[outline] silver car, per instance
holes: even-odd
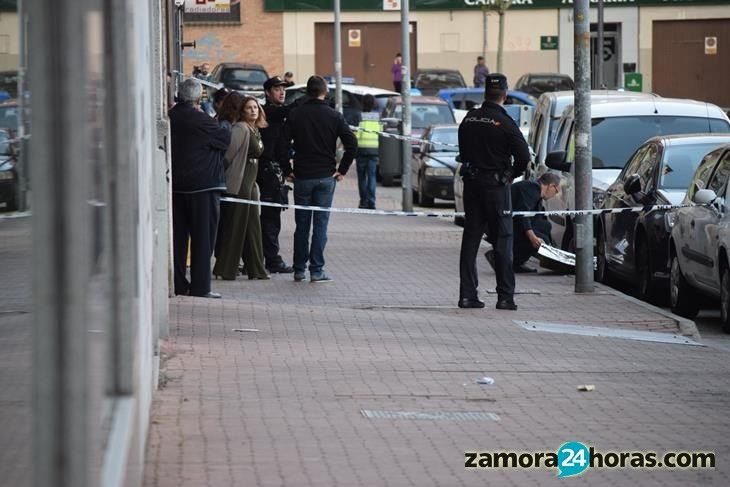
[[[706,295],[720,300],[723,327],[726,332],[730,332],[730,218],[726,204],[729,200],[728,181],[730,177],[730,143],[712,151],[703,158],[690,184],[684,203],[695,202],[698,206],[674,209],[669,215],[670,223],[672,228],[669,246],[670,272],[670,304],[673,312],[692,319],[699,310],[699,294]]]
[[[592,169],[593,203],[596,208],[601,206],[607,187],[613,183],[632,155],[646,140],[654,136],[697,133],[730,133],[730,121],[725,113],[718,107],[708,103],[689,100],[656,97],[626,98],[617,97],[591,101],[592,129]],[[575,169],[574,165],[575,143],[574,125],[575,115],[573,106],[567,108],[560,122],[554,149],[562,154],[563,160],[549,168],[561,172],[562,180],[559,194],[545,203],[547,211],[575,210]],[[573,252],[574,247],[573,227],[571,218],[560,215],[551,215],[552,238],[562,249]],[[552,155],[549,159],[561,159]]]

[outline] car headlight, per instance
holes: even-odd
[[[676,212],[672,211],[667,211],[664,215],[664,219],[665,227],[668,232],[672,232],[671,231],[677,220],[677,216]]]
[[[13,173],[10,171],[0,171],[0,181],[8,180],[12,180],[14,177]]]
[[[605,197],[605,191],[598,189],[593,188],[593,194],[592,192],[593,198],[593,207],[596,208],[601,208],[602,205]]]
[[[445,177],[453,176],[453,172],[450,168],[444,167],[427,167],[425,170],[425,175],[428,176],[438,177],[439,176],[447,176]]]

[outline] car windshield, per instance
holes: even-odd
[[[669,189],[686,190],[694,173],[702,160],[704,155],[716,148],[720,144],[717,142],[706,142],[708,143],[674,146],[668,147],[665,151],[660,175],[659,187],[663,189]]]
[[[445,72],[443,73],[421,73],[416,80],[415,86],[420,89],[427,88],[440,89],[452,87],[466,87],[465,83],[460,74]]]
[[[412,127],[422,129],[435,124],[442,124],[455,123],[455,119],[452,111],[448,105],[444,104],[413,104],[411,108]],[[397,105],[394,112],[394,116],[400,120],[402,117],[402,105]]]
[[[240,69],[232,69],[226,71],[223,77],[223,82],[230,82],[234,81],[250,85],[262,85],[267,80],[266,73],[260,70]]]
[[[431,151],[434,152],[458,152],[458,131],[456,127],[452,127],[448,128],[440,128],[434,129],[430,139],[433,142],[437,142],[446,144],[450,144],[450,146],[440,145],[433,145]]]
[[[712,132],[730,132],[730,125],[724,121],[720,123],[710,123],[709,118],[666,116],[629,116],[625,117],[593,118],[592,125],[593,169],[622,169],[635,150],[646,140],[657,135],[667,135]]]
[[[7,128],[17,130],[18,126],[18,106],[0,106],[0,128]]]
[[[573,90],[574,86],[573,82],[570,78],[550,76],[531,76],[529,80],[528,86],[531,92],[542,94],[542,93],[556,91]]]

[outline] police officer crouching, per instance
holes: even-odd
[[[530,158],[528,145],[514,120],[509,116],[502,106],[506,99],[508,86],[506,77],[501,73],[488,74],[485,81],[485,101],[481,107],[468,112],[459,127],[458,136],[462,167],[461,172],[464,182],[463,196],[465,212],[465,221],[460,254],[460,295],[458,304],[459,308],[482,308],[486,305],[478,297],[478,282],[476,259],[481,239],[486,230],[488,241],[493,245],[498,298],[496,308],[506,310],[517,310],[513,297],[515,284],[513,265],[513,231],[512,216],[504,213],[511,210],[510,185],[513,179],[524,173]]]

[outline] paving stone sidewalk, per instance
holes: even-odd
[[[290,275],[276,275],[269,281],[214,281],[214,290],[224,293],[223,301],[179,297],[171,300],[171,336],[163,343],[162,386],[155,396],[145,475],[146,486],[365,486],[558,485],[567,482],[583,485],[728,485],[730,478],[729,361],[722,349],[526,331],[513,322],[533,320],[677,333],[677,321],[604,288],[587,295],[574,295],[572,278],[548,273],[518,278],[518,312],[494,310],[494,274],[480,255],[480,288],[488,306],[482,310],[458,310],[458,258],[461,230],[445,219],[334,214],[331,218],[326,266],[335,283],[294,283]],[[465,451],[555,452],[566,441],[579,441],[603,451],[715,451],[717,469],[675,470],[590,469],[576,479],[556,479],[557,469],[465,469]],[[357,205],[354,179],[339,186],[334,205],[342,207]],[[287,258],[291,255],[292,213],[286,211],[281,241]],[[378,206],[397,209],[396,192],[381,192]],[[485,375],[494,379],[494,385],[479,385],[474,382]],[[594,392],[578,392],[579,384],[595,384]]]

